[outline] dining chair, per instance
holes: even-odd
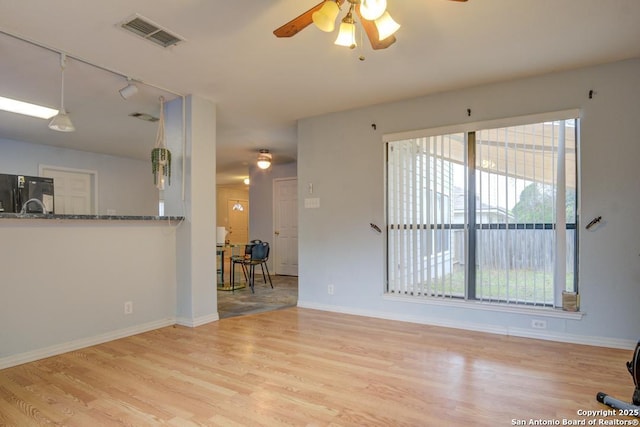
[[[254,289],[255,281],[255,269],[258,264],[261,268],[264,282],[266,284],[268,279],[271,288],[273,288],[273,284],[270,275],[267,262],[269,257],[270,247],[268,242],[255,243],[251,248],[251,254],[250,258],[244,260],[241,264],[245,270],[245,273],[248,278],[249,283],[252,293],[255,293]]]
[[[230,270],[231,270],[230,277],[232,292],[234,292],[235,288],[235,267],[238,263],[241,266],[243,273],[246,282],[249,282],[249,278],[247,269],[245,265],[245,261],[251,260],[253,246],[262,242],[262,241],[258,239],[254,239],[247,244],[244,248],[244,253],[240,255],[232,255],[230,258],[231,263]]]

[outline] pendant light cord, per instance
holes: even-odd
[[[66,114],[66,110],[64,106],[64,74],[66,63],[66,54],[62,53],[60,55],[61,77],[61,112],[62,114]]]

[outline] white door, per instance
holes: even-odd
[[[92,180],[93,176],[91,172],[82,171],[64,170],[46,167],[42,169],[41,176],[50,177],[54,179],[54,198],[55,214],[95,214],[93,207]]]
[[[298,233],[297,178],[274,179],[274,244],[270,256],[273,260],[274,269],[275,274],[298,276]]]

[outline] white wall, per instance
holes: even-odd
[[[150,161],[144,161],[88,152],[4,139],[0,139],[0,173],[39,176],[39,165],[43,165],[97,171],[98,181],[98,210],[97,214],[106,215],[108,210],[115,210],[117,215],[158,215],[158,193],[153,184]]]
[[[640,312],[640,228],[637,224],[640,212],[638,160],[640,155],[640,59],[473,88],[300,120],[298,125],[299,233],[299,305],[309,307],[501,333],[628,348],[633,347],[639,336]],[[385,249],[383,236],[370,229],[369,222],[384,225],[384,167],[383,134],[561,110],[580,107],[582,114],[581,141],[582,169],[580,247],[580,285],[582,319],[547,317],[547,330],[532,330],[530,321],[538,315],[479,310],[443,305],[433,305],[395,300],[384,296]],[[308,183],[313,183],[314,195],[321,200],[319,209],[304,209]],[[585,231],[584,224],[601,214],[604,222],[595,231]],[[327,295],[327,284],[334,284],[335,295]],[[590,90],[596,91],[592,100],[587,96]],[[467,108],[472,110],[471,118],[467,116]]]

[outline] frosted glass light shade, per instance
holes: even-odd
[[[387,4],[387,0],[362,0],[360,7],[360,13],[363,19],[369,20],[373,21],[379,18],[383,15],[386,10]]]
[[[355,24],[342,22],[339,28],[339,33],[335,43],[337,45],[353,48],[357,46],[356,42],[355,33]]]
[[[63,108],[60,113],[53,117],[51,121],[48,126],[50,129],[62,132],[72,132],[76,130],[65,110]]]
[[[378,30],[379,40],[383,40],[392,35],[400,28],[399,24],[393,20],[389,13],[385,11],[383,15],[374,22]]]
[[[312,20],[316,27],[325,32],[332,32],[335,28],[335,21],[339,13],[340,9],[336,2],[332,0],[327,0],[320,9],[312,14]]]
[[[269,151],[265,149],[261,149],[258,156],[257,163],[258,168],[263,169],[267,169],[271,166],[272,156],[270,152],[269,154]]]

